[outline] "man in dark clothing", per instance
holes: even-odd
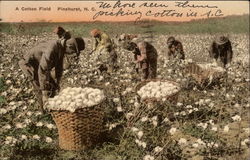
[[[77,58],[76,60],[78,60],[80,53],[80,51],[85,49],[85,44],[83,38],[79,37],[75,38],[71,38],[71,34],[63,28],[59,26],[55,28],[53,32],[57,34],[59,39],[63,39],[67,40],[66,43],[66,50],[65,52],[66,56],[64,66],[63,68],[65,69],[69,68],[70,64],[72,64],[74,60],[75,62],[75,57]],[[75,52],[76,54],[76,55],[74,54]]]
[[[78,37],[76,38],[71,38],[66,41],[66,54],[72,54],[76,53],[76,55],[78,58],[80,54],[80,50],[81,51],[85,49],[85,43],[83,39],[84,38]]]
[[[55,91],[60,89],[60,87],[59,86],[63,71],[63,62],[65,50],[65,41],[66,40],[63,39],[59,40],[52,40],[45,43],[42,43],[37,46],[33,48],[19,61],[19,65],[22,70],[26,76],[30,78],[32,82],[36,96],[40,106],[43,111],[43,106],[46,101],[48,97],[52,97],[55,95]],[[51,75],[51,72],[54,67],[55,69],[55,75],[54,79]]]
[[[134,53],[134,57],[136,64],[137,67],[136,68],[137,74],[140,70],[142,73],[142,80],[151,79],[156,78],[157,74],[157,52],[153,45],[149,44],[151,43],[145,42],[144,41],[142,42],[136,43],[132,42],[128,42],[122,46],[126,49],[133,52]]]
[[[219,66],[226,67],[226,65],[230,64],[232,60],[233,54],[232,48],[230,40],[226,37],[225,36],[221,36],[217,38],[213,41],[209,49],[209,53],[210,57],[214,59],[214,63],[215,61]]]
[[[182,43],[174,38],[175,37],[169,37],[167,41],[168,49],[168,59],[171,60],[177,58],[183,60],[185,59],[185,55],[183,49]]]

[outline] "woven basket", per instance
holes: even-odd
[[[152,80],[148,80],[140,82],[135,88],[136,92],[139,90],[148,83],[152,81],[155,82],[159,81],[164,82],[168,82],[173,84],[177,86],[181,86],[177,83],[172,81],[167,80],[155,79],[150,79]],[[163,97],[171,103],[175,104],[177,103],[180,90],[176,93],[165,97]],[[148,99],[144,99],[143,102],[147,103],[162,102],[162,98],[146,98]]]
[[[95,106],[83,108],[84,109],[79,109],[72,113],[68,111],[52,111],[52,116],[57,126],[59,134],[59,146],[61,149],[70,150],[83,150],[88,148],[92,146],[98,142],[98,137],[103,129],[103,123],[104,111],[102,105],[100,104]]]
[[[206,83],[210,84],[211,83],[216,79],[217,79],[223,76],[225,72],[223,71],[216,70],[216,69],[211,67],[209,68],[200,67],[202,66],[202,64],[190,63],[185,67],[184,72],[186,74],[188,74],[192,76],[198,84],[202,85]]]

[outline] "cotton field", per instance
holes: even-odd
[[[118,55],[118,69],[111,74],[97,72],[98,59],[96,54],[89,55],[91,48],[91,41],[89,37],[84,38],[87,48],[81,52],[79,61],[71,60],[71,66],[64,71],[61,86],[61,94],[48,102],[55,104],[61,99],[60,95],[73,88],[71,97],[67,97],[69,102],[79,99],[79,105],[90,106],[106,98],[104,106],[105,112],[103,134],[98,145],[90,149],[79,152],[62,151],[58,146],[58,135],[57,128],[48,110],[44,115],[39,109],[29,81],[19,68],[18,61],[30,48],[43,41],[57,38],[51,33],[42,33],[37,36],[18,36],[1,33],[0,52],[0,138],[0,159],[59,159],[127,160],[134,159],[152,160],[179,159],[201,160],[206,159],[232,160],[249,158],[249,148],[250,144],[249,135],[250,131],[249,124],[249,109],[250,105],[249,98],[249,34],[228,34],[234,52],[232,65],[227,70],[227,75],[218,82],[209,86],[200,86],[183,72],[184,65],[178,62],[168,61],[166,56],[167,52],[166,40],[171,35],[156,35],[150,40],[159,53],[158,60],[157,79],[175,81],[179,86],[164,84],[153,85],[138,89],[140,78],[136,75],[133,62],[133,54],[120,48],[116,48]],[[202,34],[172,35],[182,42],[187,61],[203,63],[213,61],[209,58],[207,49],[216,35]],[[144,90],[152,90],[163,85],[162,94],[157,95],[161,98],[171,93],[178,93],[178,98],[176,104],[166,100],[151,103],[142,101],[151,93]],[[70,111],[78,107],[76,103],[67,106]],[[81,97],[74,97],[75,92],[81,92]],[[90,96],[86,95],[84,89],[89,91]],[[82,102],[84,96],[86,100],[86,104]],[[92,90],[84,87],[97,88]],[[172,88],[167,91],[166,87]]]

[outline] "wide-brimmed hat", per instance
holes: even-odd
[[[226,43],[230,40],[225,36],[220,36],[218,37],[217,37],[215,41],[216,41],[217,44],[221,45]]]

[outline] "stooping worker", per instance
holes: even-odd
[[[66,41],[65,59],[64,63],[64,67],[62,68],[67,69],[68,69],[70,65],[76,63],[74,62],[78,63],[80,54],[81,51],[85,49],[85,43],[83,38],[82,37],[78,37],[76,38],[71,38]]]
[[[63,62],[65,50],[65,42],[64,38],[59,40],[52,40],[44,43],[40,43],[40,44],[33,48],[19,61],[19,65],[24,74],[31,80],[35,94],[39,104],[40,108],[44,111],[43,106],[47,99],[54,96],[56,92],[56,90],[60,90],[59,86],[63,71]],[[51,72],[54,67],[55,69],[55,77],[51,77]]]
[[[157,74],[157,60],[158,54],[157,56],[157,51],[154,47],[154,46],[147,42],[142,41],[142,42],[137,43],[129,41],[123,45],[124,49],[131,51],[134,55],[134,59],[137,67],[136,68],[137,73],[140,73],[141,75],[141,79],[144,80],[148,79],[152,79],[156,78]]]
[[[185,59],[185,55],[183,49],[182,43],[174,38],[175,37],[170,36],[172,37],[170,37],[167,39],[168,53],[167,53],[169,61],[170,60],[172,60],[177,58],[178,59],[184,60]]]
[[[79,57],[80,53],[80,51],[84,50],[85,48],[85,43],[83,38],[82,37],[78,37],[76,38],[71,38],[66,41],[66,51],[65,51],[67,55],[71,55],[74,54],[73,56]]]
[[[231,43],[229,39],[227,37],[223,36],[219,36],[213,41],[209,49],[209,54],[212,59],[213,57],[214,63],[215,63],[220,66],[223,67],[229,66],[231,62],[233,57],[233,53]]]
[[[70,33],[70,32],[65,30],[65,29],[60,26],[59,26],[55,28],[53,32],[57,34],[59,39],[63,38],[63,39],[67,40],[66,43],[65,60],[63,69],[68,69],[71,64],[79,60],[80,51],[84,50],[85,48],[85,43],[82,37],[73,38]]]
[[[111,72],[113,71],[115,66],[117,62],[117,54],[115,50],[114,49],[113,44],[110,38],[107,34],[103,32],[98,29],[93,29],[90,33],[90,35],[94,38],[93,41],[94,41],[93,45],[93,49],[91,53],[96,52],[98,55],[100,62],[101,60],[101,66],[100,64],[99,69],[101,72],[107,70],[105,71]]]

